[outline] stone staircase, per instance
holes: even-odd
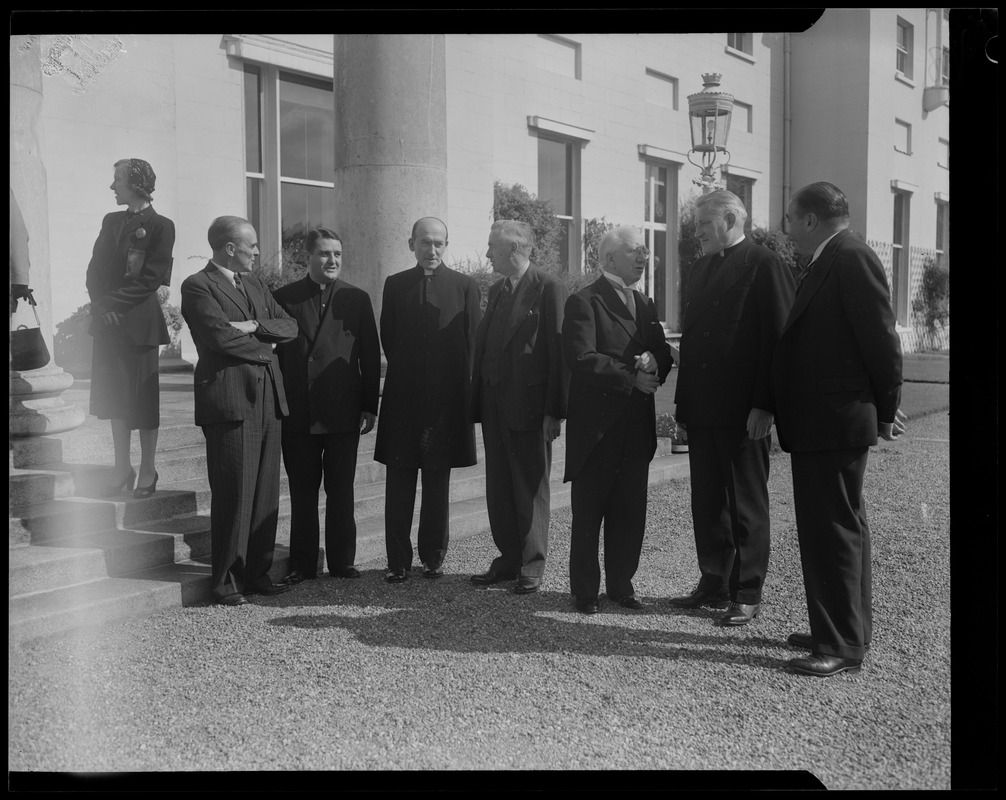
[[[189,423],[161,428],[158,450],[159,491],[148,499],[133,499],[130,493],[104,499],[97,494],[109,468],[93,462],[110,462],[107,429],[96,426],[42,439],[12,440],[10,455],[9,602],[9,640],[14,641],[124,617],[154,613],[161,609],[209,601],[210,493],[206,477],[204,441],[200,430]],[[361,439],[355,486],[358,533],[357,563],[384,559],[384,466],[372,460],[376,430]],[[479,464],[453,472],[451,484],[451,539],[483,532],[491,549],[485,499],[485,474],[480,428],[476,425]],[[272,577],[281,578],[288,564],[290,502],[285,472],[281,470],[280,518]],[[671,454],[670,440],[662,440],[649,472],[651,484],[687,473],[687,456]],[[562,436],[553,444],[552,508],[569,506],[570,486],[561,482],[566,444]],[[418,525],[419,496],[414,525]]]

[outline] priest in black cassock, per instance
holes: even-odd
[[[422,474],[422,496],[418,536],[418,553],[426,578],[440,577],[449,541],[449,488],[451,468],[476,464],[474,429],[469,410],[474,335],[481,317],[479,287],[470,277],[451,269],[442,262],[448,241],[447,225],[435,217],[424,217],[415,223],[409,243],[418,263],[412,268],[391,276],[385,281],[379,331],[388,366],[379,414],[375,459],[386,466],[385,524],[388,565],[386,581],[395,583],[407,580],[413,559],[411,531],[418,478]]]

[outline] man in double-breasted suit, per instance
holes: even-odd
[[[745,238],[744,229],[747,212],[738,196],[720,189],[700,197],[695,206],[697,236],[705,253],[694,266],[688,290],[680,346],[680,369],[675,392],[676,420],[688,429],[692,513],[700,580],[692,594],[670,599],[674,605],[690,608],[705,606],[727,610],[716,621],[723,626],[746,625],[759,613],[770,550],[770,520],[768,490],[770,435],[774,410],[769,379],[774,348],[793,299],[795,282],[791,271],[776,253]]]
[[[297,336],[297,323],[284,312],[251,271],[258,251],[255,227],[240,217],[227,216],[214,219],[207,236],[214,255],[206,268],[183,281],[181,310],[199,353],[194,375],[195,423],[202,427],[206,441],[208,477],[211,491],[211,533],[212,595],[218,603],[230,606],[244,605],[248,594],[276,594],[290,587],[272,582],[268,573],[272,565],[278,515],[280,440],[280,418],[288,409],[274,344],[291,340]]]
[[[474,426],[468,412],[472,358],[475,334],[481,315],[478,287],[472,278],[447,267],[442,260],[449,241],[445,223],[436,217],[426,217],[415,222],[408,245],[416,257],[416,266],[385,279],[380,320],[380,335],[387,362],[374,459],[386,465],[385,525],[388,568],[385,579],[392,584],[406,580],[412,567],[413,550],[410,538],[417,484],[421,472],[422,494],[417,546],[425,578],[441,578],[449,541],[449,494],[451,469],[476,464]]]
[[[342,242],[337,232],[322,227],[308,232],[305,245],[310,257],[307,276],[274,292],[275,300],[298,322],[298,337],[276,347],[290,413],[282,420],[282,447],[291,500],[290,570],[283,582],[293,584],[317,577],[320,533],[319,516],[319,490],[323,477],[326,497],[325,524],[325,547],[328,570],[333,577],[354,578],[361,576],[355,566],[356,528],[354,513],[354,483],[360,437],[373,429],[378,407],[380,376],[380,346],[373,309],[368,293],[341,280]]]
[[[561,421],[565,416],[569,375],[562,356],[561,331],[564,305],[568,295],[565,286],[530,263],[534,232],[527,223],[503,219],[492,224],[487,255],[495,271],[504,277],[490,288],[487,308],[476,338],[472,405],[474,420],[481,422],[485,448],[488,513],[493,539],[500,554],[485,573],[474,575],[471,582],[481,586],[516,579],[515,592],[523,595],[539,590],[545,566],[550,509],[549,483],[553,440],[561,433]]]
[[[795,192],[786,213],[790,235],[798,252],[812,259],[802,275],[795,301],[776,348],[772,372],[780,446],[791,455],[796,519],[811,633],[792,633],[789,644],[811,650],[811,655],[788,662],[799,673],[822,677],[859,670],[872,635],[870,532],[862,490],[869,448],[881,438],[892,441],[905,431],[905,418],[898,408],[902,381],[902,352],[884,269],[875,252],[849,231],[850,218],[847,198],[835,185],[819,181]]]
[[[598,246],[602,275],[596,282],[568,298],[561,332],[565,359],[571,373],[567,416],[565,481],[571,481],[572,525],[570,547],[570,583],[577,610],[589,614],[597,612],[600,577],[598,550],[600,527],[604,525],[604,571],[608,598],[629,610],[643,608],[631,582],[638,566],[645,527],[649,464],[657,448],[654,394],[669,373],[673,359],[652,300],[631,289],[647,268],[649,253],[636,229],[620,226],[605,233]]]

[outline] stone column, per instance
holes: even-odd
[[[42,132],[42,79],[39,37],[13,34],[10,38],[10,185],[24,218],[28,232],[30,264],[29,284],[37,301],[42,333],[51,354],[53,351],[53,326],[51,313],[51,290],[48,206]],[[72,376],[51,361],[46,367],[26,372],[10,371],[9,433],[11,437],[29,437],[72,430],[84,422],[85,412],[59,395],[73,384]],[[19,460],[32,460],[29,453],[33,449],[21,447]],[[14,466],[29,466],[20,462]]]
[[[415,264],[407,244],[414,221],[424,216],[436,216],[447,222],[447,175],[445,43],[444,34],[384,35],[336,34],[334,40],[336,230],[344,241],[344,278],[369,292],[379,318],[384,279]]]

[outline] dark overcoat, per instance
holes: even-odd
[[[656,450],[655,401],[653,394],[645,394],[634,388],[636,356],[648,350],[656,360],[658,377],[663,384],[674,362],[652,299],[635,292],[636,310],[635,321],[608,279],[602,275],[596,282],[570,297],[566,303],[562,331],[562,340],[565,358],[571,373],[567,413],[565,482],[575,479],[595,446],[625,413],[643,413],[645,424],[626,428],[639,434],[638,439],[625,442],[626,451],[636,458],[651,460]],[[634,392],[640,402],[638,406],[629,406]]]
[[[481,318],[479,287],[470,277],[440,264],[428,278],[419,265],[391,276],[385,281],[380,319],[380,336],[387,362],[374,457],[379,462],[402,469],[442,469],[476,464],[474,427],[469,410],[475,333]]]
[[[296,339],[278,345],[277,352],[290,412],[283,422],[285,432],[321,434],[348,432],[359,429],[361,412],[378,413],[380,379],[380,343],[371,300],[366,292],[340,279],[331,284],[328,305],[319,319],[318,298],[322,288],[307,276],[300,280],[277,289],[274,293],[275,300],[298,322],[299,331]]]
[[[776,426],[781,447],[788,452],[807,452],[869,447],[878,442],[878,421],[893,422],[899,405],[902,380],[902,351],[884,268],[873,250],[846,230],[836,234],[824,248],[802,284],[777,345],[772,374],[776,408]]]
[[[118,326],[92,326],[92,335],[111,336],[134,346],[152,346],[170,343],[170,338],[157,296],[157,288],[170,282],[175,231],[173,222],[149,206],[128,220],[126,211],[111,212],[104,217],[86,274],[86,286],[91,303],[90,316],[97,317],[106,312],[114,312],[124,315]]]
[[[745,239],[729,251],[722,263],[715,265],[716,254],[704,256],[695,265],[689,285],[680,344],[680,361],[675,396],[677,422],[700,426],[745,427],[752,407],[773,412],[771,373],[774,350],[794,298],[795,282],[791,271],[774,251]]]

